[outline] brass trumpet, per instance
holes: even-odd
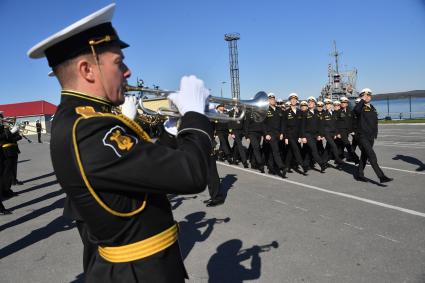
[[[240,115],[236,117],[230,117],[224,114],[218,113],[214,111],[206,111],[205,114],[210,120],[216,120],[225,122],[242,120],[245,116],[247,111],[252,112],[255,121],[260,122],[264,120],[267,114],[268,108],[269,107],[267,93],[260,91],[250,100],[239,100],[219,97],[209,96],[208,103],[223,104],[229,108],[240,108]],[[175,91],[171,91],[158,89],[151,89],[143,87],[138,87],[127,85],[127,92],[132,92],[136,91],[141,92],[138,101],[138,105],[142,112],[148,115],[156,116],[181,117],[175,106],[170,103],[167,98],[169,94]],[[156,95],[156,98],[148,98],[142,97],[144,93]]]

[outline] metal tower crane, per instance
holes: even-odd
[[[240,89],[239,76],[238,57],[237,42],[240,38],[240,37],[239,33],[228,33],[230,34],[225,34],[224,39],[228,42],[229,50],[229,60],[230,68],[231,86],[231,90],[232,98],[235,99],[239,100],[240,98]]]

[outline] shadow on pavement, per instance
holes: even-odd
[[[33,211],[30,213],[12,221],[4,224],[0,226],[0,231],[2,231],[11,227],[18,225],[36,218],[51,211],[55,209],[63,208],[64,206],[64,198],[62,198],[47,206]]]
[[[183,201],[191,199],[195,199],[197,198],[196,194],[195,196],[185,196],[173,195],[169,195],[168,198],[172,206],[172,210],[174,210],[179,207],[179,206],[183,204]]]
[[[30,192],[41,188],[48,187],[53,185],[58,184],[58,182],[57,180],[53,180],[42,184],[36,185],[27,189],[25,189],[17,192],[20,194]]]
[[[16,163],[22,163],[27,162],[32,160],[30,159],[23,159],[25,160],[20,160]]]
[[[211,257],[207,265],[207,268],[209,276],[209,283],[222,283],[220,282],[237,283],[247,280],[252,280],[260,278],[261,274],[261,262],[260,253],[269,251],[272,248],[278,248],[279,244],[275,241],[268,245],[260,246],[255,245],[248,249],[241,250],[242,246],[242,241],[239,239],[233,239],[223,243],[217,247],[216,253]],[[249,269],[240,263],[249,260],[251,260]]]
[[[345,163],[340,167],[341,169],[341,170],[353,176],[354,180],[358,174],[357,175],[358,170],[356,165],[351,164],[347,163]],[[377,182],[369,178],[365,177],[366,181],[380,187],[387,187],[387,185]]]
[[[82,273],[80,274],[72,281],[69,283],[84,283],[84,274]]]
[[[44,178],[51,177],[49,176],[53,176],[56,174],[53,172],[46,174],[36,177],[21,181],[25,183],[32,181],[37,180]]]
[[[13,207],[9,208],[10,210],[14,210],[22,208],[39,202],[55,197],[60,195],[64,193],[63,192],[62,190],[58,190],[58,191],[51,192],[42,196],[20,204]]]
[[[8,256],[23,249],[49,237],[55,233],[65,231],[74,228],[75,224],[70,220],[60,216],[45,226],[38,229],[34,230],[29,234],[9,245],[0,250],[0,259]]]
[[[227,196],[228,191],[233,187],[233,185],[237,180],[236,175],[234,174],[228,174],[222,178],[220,178],[220,191],[224,198],[224,200]]]
[[[197,242],[203,242],[210,236],[215,224],[222,223],[226,223],[230,221],[230,218],[220,219],[213,218],[209,219],[205,219],[206,213],[200,211],[188,215],[184,218],[187,219],[179,222],[179,228],[180,234],[179,241],[182,257],[184,260],[188,255]],[[202,231],[199,229],[206,227],[203,233]]]
[[[418,159],[414,157],[403,155],[401,155],[399,154],[392,158],[394,160],[401,160],[407,163],[414,164],[412,165],[416,165],[420,166],[415,170],[418,171],[424,171],[425,169],[425,165],[423,162]]]

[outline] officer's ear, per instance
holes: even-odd
[[[95,81],[96,76],[95,75],[95,68],[96,66],[93,61],[91,57],[89,59],[88,56],[81,56],[79,60],[77,62],[77,68],[79,76],[83,78],[85,80],[91,83]]]

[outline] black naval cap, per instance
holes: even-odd
[[[38,58],[47,57],[48,62],[50,67],[54,67],[67,60],[82,54],[90,52],[92,46],[96,47],[108,44],[118,44],[121,48],[125,48],[130,45],[120,40],[111,22],[115,8],[115,4],[111,4],[84,18],[51,36],[37,44],[28,51],[29,58]]]

